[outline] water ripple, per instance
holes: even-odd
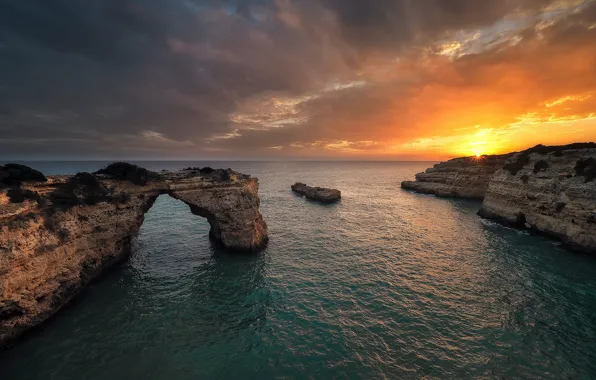
[[[477,203],[416,195],[399,189],[399,183],[429,165],[424,163],[222,163],[261,178],[262,211],[270,227],[271,241],[266,251],[257,255],[234,255],[209,244],[207,222],[190,214],[186,205],[163,195],[151,210],[136,241],[132,260],[89,288],[84,297],[14,349],[0,353],[0,377],[8,379],[64,379],[327,378],[348,379],[445,378],[596,378],[596,277],[596,259],[566,251],[552,241],[510,229],[476,217]],[[287,186],[297,181],[340,188],[344,194],[341,203],[325,207],[291,195]],[[153,169],[205,165],[201,163],[153,163]]]

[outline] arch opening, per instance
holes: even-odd
[[[201,208],[184,201],[166,191],[164,191],[148,199],[147,205],[143,211],[143,221],[140,228],[146,228],[147,225],[157,233],[164,230],[169,230],[169,225],[179,225],[179,233],[186,233],[196,235],[208,234],[210,239],[218,239],[220,235],[219,226],[213,214]]]

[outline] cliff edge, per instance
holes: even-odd
[[[499,170],[492,177],[484,201],[479,212],[480,216],[497,220],[505,224],[520,228],[534,230],[555,237],[580,250],[596,253],[596,143],[588,143],[554,147],[538,146],[516,154]]]
[[[259,211],[258,179],[229,170],[221,170],[190,168],[186,170],[156,173],[129,164],[117,163],[95,173],[80,173],[74,176],[46,176],[27,167],[10,165],[0,166],[0,345],[5,344],[32,327],[39,324],[54,314],[106,268],[128,257],[132,237],[137,233],[143,222],[145,214],[160,194],[167,194],[188,204],[192,212],[207,219],[211,226],[210,237],[230,249],[250,251],[260,250],[267,242],[267,226]]]
[[[485,196],[489,183],[490,179],[495,172],[502,167],[511,154],[505,155],[496,155],[476,157],[467,157],[457,158],[437,164],[432,168],[427,169],[425,172],[416,174],[416,181],[405,181],[400,184],[402,188],[425,194],[432,194],[441,197],[453,197],[475,199],[482,200]]]

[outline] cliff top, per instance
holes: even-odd
[[[596,143],[592,142],[588,142],[584,143],[575,143],[566,145],[552,146],[538,145],[518,153],[513,156],[502,168],[508,171],[513,175],[516,175],[528,162],[531,154],[547,155],[552,154],[557,157],[563,156],[563,151],[587,149],[596,149]]]
[[[220,169],[191,167],[176,171],[154,172],[133,164],[122,162],[115,162],[93,173],[82,172],[74,175],[58,175],[45,177],[41,172],[24,165],[16,164],[7,164],[0,167],[0,201],[3,211],[0,216],[12,215],[27,204],[29,209],[37,204],[41,208],[56,210],[65,210],[78,205],[93,205],[101,202],[120,203],[126,202],[131,194],[147,192],[165,192],[172,187],[179,189],[188,189],[228,186],[242,186],[246,181],[253,180],[249,175],[242,174],[229,169]]]

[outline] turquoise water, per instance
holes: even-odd
[[[162,195],[148,214],[134,245],[132,259],[89,287],[81,298],[17,346],[0,354],[0,379],[197,379],[338,378],[362,379],[383,378],[596,378],[596,258],[567,251],[551,240],[513,230],[477,218],[478,202],[439,199],[400,190],[399,183],[427,167],[430,163],[208,163],[209,166],[231,168],[260,177],[261,210],[269,225],[271,241],[264,253],[240,256],[211,246],[207,221],[192,215],[186,205]],[[288,186],[297,181],[342,189],[342,202],[332,206],[321,206],[292,195]],[[96,169],[100,163],[31,163],[38,169],[53,173]],[[144,163],[151,169],[181,168],[191,163]]]

